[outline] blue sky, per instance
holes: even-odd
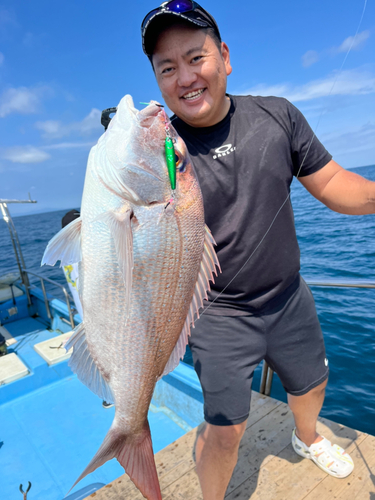
[[[124,94],[131,94],[135,102],[161,99],[149,62],[142,52],[139,26],[144,15],[159,3],[146,0],[130,2],[83,0],[56,2],[44,0],[18,0],[0,2],[0,198],[26,198],[29,191],[38,204],[11,207],[13,214],[77,207],[80,203],[88,152],[103,131],[100,121],[100,110],[117,104]],[[375,164],[375,4],[369,1],[356,41],[331,94],[330,90],[357,28],[364,4],[361,0],[322,0],[250,2],[202,0],[201,4],[215,16],[224,39],[230,47],[233,72],[229,78],[228,91],[232,93],[285,96],[305,114],[314,130],[323,111],[316,134],[338,162],[346,168]]]

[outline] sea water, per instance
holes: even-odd
[[[325,402],[321,415],[346,425],[375,435],[375,289],[312,288],[320,320],[324,334],[330,370],[330,376]],[[316,200],[297,181],[292,184],[292,200],[298,239],[301,251],[301,273],[305,280],[348,280],[352,281],[371,280],[375,283],[375,215],[350,216],[334,213]],[[47,243],[61,229],[61,220],[67,210],[13,218],[19,236],[26,265],[31,270],[65,285],[65,279],[61,268],[40,267],[40,262]],[[0,224],[0,275],[17,268],[7,227],[1,219]],[[279,380],[275,375],[271,396],[286,401],[286,396]],[[354,169],[354,172],[375,181],[375,165]],[[260,371],[258,367],[254,377],[253,389],[259,390]],[[63,299],[60,289],[47,285],[48,292]],[[191,363],[191,357],[188,352],[185,361]],[[35,277],[30,282],[41,285]]]

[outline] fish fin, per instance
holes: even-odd
[[[118,264],[121,272],[125,289],[125,317],[128,318],[130,313],[131,293],[132,289],[133,259],[133,237],[131,225],[131,218],[132,212],[130,208],[123,213],[109,211],[99,216],[99,219],[105,222],[109,228],[114,241]]]
[[[210,230],[205,225],[205,236],[201,264],[191,303],[190,308],[179,338],[163,371],[162,377],[175,369],[184,356],[190,333],[190,328],[194,323],[195,317],[199,318],[199,310],[203,305],[203,300],[207,298],[207,292],[210,288],[209,280],[214,282],[214,272],[217,276],[216,266],[221,270],[214,248],[215,242]]]
[[[86,476],[111,459],[116,458],[135,485],[148,500],[162,500],[159,482],[154,459],[150,430],[147,419],[145,425],[140,435],[134,437],[124,434],[113,424],[99,449],[89,464],[74,484],[71,489]]]
[[[80,323],[75,329],[73,335],[65,345],[65,349],[68,350],[73,347],[73,352],[69,362],[69,365],[74,373],[76,373],[79,380],[87,386],[90,390],[108,403],[114,403],[114,397],[111,388],[100,372],[91,355],[86,340],[84,323]]]
[[[82,221],[81,217],[78,217],[55,235],[48,244],[43,256],[41,265],[49,264],[48,265],[54,266],[57,261],[60,260],[60,267],[78,262],[82,260],[81,251],[81,231]]]

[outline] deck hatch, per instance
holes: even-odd
[[[21,360],[15,353],[10,353],[0,358],[0,385],[3,385],[12,382],[21,378],[28,375],[29,371],[25,364]]]
[[[70,349],[67,353],[64,347],[62,347],[62,343],[65,343],[72,336],[73,332],[69,330],[69,332],[62,334],[48,340],[39,343],[34,345],[35,351],[50,365],[58,363],[67,359],[71,356],[73,349]]]

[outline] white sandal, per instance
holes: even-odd
[[[323,440],[317,443],[313,444],[309,447],[302,442],[296,435],[295,428],[292,435],[292,446],[297,454],[312,461],[325,472],[337,478],[344,478],[351,474],[354,468],[354,464],[353,461],[347,452],[338,445],[332,445],[330,441],[323,437]]]

